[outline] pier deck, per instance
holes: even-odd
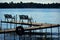
[[[24,30],[29,31],[27,30],[32,30],[41,29],[48,28],[59,27],[60,25],[58,24],[53,24],[41,23],[26,23],[16,22],[12,22],[2,21],[0,22],[7,23],[19,24],[30,25],[34,25],[32,27],[24,28]],[[0,33],[4,33],[4,32],[8,33],[11,32],[15,32],[16,29],[10,29],[8,30],[0,30]]]

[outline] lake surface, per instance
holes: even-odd
[[[27,15],[33,18],[34,21],[38,22],[47,23],[60,24],[59,19],[60,21],[60,9],[0,9],[0,19],[4,19],[4,14],[8,14],[17,15],[15,14],[20,15]]]
[[[17,17],[19,17],[19,15],[28,15],[29,17],[32,17],[33,19],[32,22],[38,22],[38,23],[51,23],[51,24],[60,24],[60,9],[0,9],[0,21],[2,19],[2,20],[5,20],[5,18],[4,18],[4,14],[12,14],[13,16],[17,14]],[[53,33],[58,33],[58,28],[52,28],[52,31]],[[6,27],[6,24],[3,24],[3,27],[2,28],[8,28]],[[51,32],[51,29],[50,28],[49,29],[47,29],[47,32]],[[3,34],[0,34],[0,38],[2,36],[2,38],[4,37],[2,36]],[[43,29],[43,32],[45,32],[45,29]],[[40,30],[36,30],[38,33]],[[17,36],[16,38],[18,38]],[[12,26],[14,26],[12,25]],[[19,18],[18,18],[19,19]],[[14,28],[14,27],[13,27]],[[3,40],[3,39],[2,40]]]

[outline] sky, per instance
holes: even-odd
[[[27,3],[25,2],[29,2],[40,3],[60,3],[60,0],[0,0],[0,2],[8,2],[8,3],[12,1],[15,3],[16,2],[17,3],[18,2],[22,2],[20,1]]]

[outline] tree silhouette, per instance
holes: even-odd
[[[56,3],[48,4],[50,3],[46,4],[36,3],[31,2],[29,3],[23,3],[22,1],[19,3],[13,3],[13,1],[9,2],[11,3],[4,2],[6,3],[0,3],[0,8],[60,8],[60,3]]]

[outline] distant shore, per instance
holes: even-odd
[[[36,3],[31,2],[29,3],[22,3],[24,2],[17,3],[9,2],[11,3],[4,2],[6,3],[0,3],[0,8],[60,8],[60,3],[54,3],[48,4],[50,3],[46,4]]]

